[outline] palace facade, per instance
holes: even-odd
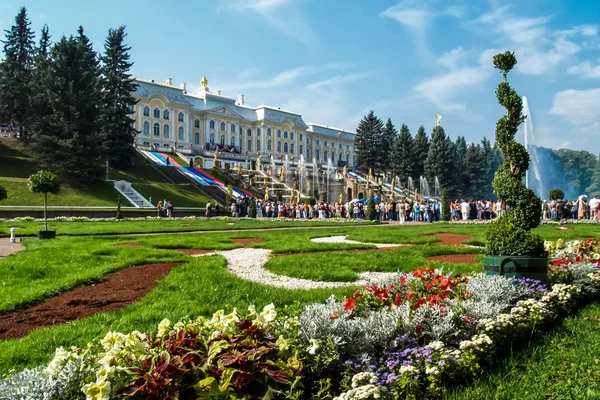
[[[256,160],[260,153],[265,163],[272,154],[275,160],[282,160],[287,156],[292,163],[298,161],[303,154],[306,164],[311,164],[314,158],[319,166],[327,165],[330,159],[335,167],[352,166],[356,164],[354,149],[355,134],[345,130],[305,122],[300,114],[265,105],[254,107],[245,104],[244,94],[235,99],[221,95],[220,91],[210,92],[207,79],[203,77],[198,94],[187,93],[186,83],[174,87],[170,78],[163,83],[141,78],[135,78],[137,88],[134,94],[138,101],[134,109],[135,128],[138,132],[135,142],[142,149],[175,150],[188,155],[200,156],[206,159],[212,159],[215,148],[220,151],[219,159],[237,162],[250,162]]]

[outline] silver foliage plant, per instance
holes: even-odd
[[[84,384],[85,379],[89,376],[89,371],[82,366],[83,359],[79,358],[66,364],[59,372],[56,376],[48,376],[44,372],[45,367],[38,367],[31,369],[26,369],[11,376],[10,378],[0,381],[0,400],[56,400],[82,398],[81,388]]]

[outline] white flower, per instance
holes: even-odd
[[[289,349],[289,344],[285,338],[281,335],[280,335],[276,342],[276,343],[279,347],[280,350],[285,351]]]
[[[438,375],[439,373],[439,369],[437,367],[433,366],[434,367],[427,367],[426,370],[426,374],[429,375]]]
[[[104,338],[100,342],[103,347],[105,351],[109,351],[116,347],[118,348],[122,345],[124,341],[125,335],[118,332],[107,332]]]
[[[400,374],[405,375],[409,375],[418,373],[418,369],[415,367],[411,365],[407,365],[409,366],[401,366],[400,369]]]
[[[444,343],[440,341],[433,341],[428,344],[428,345],[431,349],[435,351],[440,350],[445,347]]]
[[[45,376],[56,376],[66,363],[71,357],[72,353],[66,350],[61,346],[55,350],[55,356],[48,366],[44,371]]]
[[[320,344],[319,340],[315,339],[310,339],[310,341],[311,345],[307,348],[308,353],[312,355],[314,355],[317,350],[319,349],[320,345]]]
[[[94,383],[90,383],[83,386],[82,391],[86,396],[86,400],[109,400],[110,396],[111,388],[110,382],[106,381],[98,381]]]
[[[157,336],[160,337],[161,337],[168,333],[170,330],[171,323],[169,319],[165,318],[159,323],[158,327],[158,331]]]

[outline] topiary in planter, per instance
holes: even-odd
[[[532,190],[527,188],[523,180],[530,164],[530,158],[526,148],[514,140],[519,126],[526,119],[522,114],[522,99],[509,84],[507,80],[507,74],[518,63],[513,52],[506,52],[495,55],[493,61],[494,67],[502,72],[504,80],[498,86],[496,93],[498,101],[506,110],[506,114],[498,120],[496,128],[496,143],[501,150],[505,160],[496,173],[492,183],[495,194],[511,208],[504,215],[491,223],[486,235],[488,250],[489,255],[545,257],[544,243],[541,237],[531,232],[540,222],[542,210],[541,201]]]
[[[372,221],[374,221],[376,216],[375,203],[374,193],[371,193],[368,204],[367,205],[367,210],[366,217],[367,215],[367,220]]]

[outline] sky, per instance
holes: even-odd
[[[266,104],[302,114],[305,121],[355,131],[359,121],[371,109],[383,120],[390,118],[397,128],[404,122],[414,134],[422,124],[430,134],[438,113],[442,115],[442,126],[453,139],[462,134],[470,142],[478,142],[485,136],[493,140],[496,121],[505,112],[495,99],[495,87],[502,78],[492,65],[492,55],[508,50],[516,52],[518,63],[508,79],[519,94],[527,96],[534,128],[535,144],[555,148],[569,148],[600,153],[600,8],[596,0],[527,0],[523,1],[471,0],[175,0],[171,2],[127,0],[82,1],[62,0],[0,0],[0,30],[9,29],[20,6],[26,6],[36,35],[46,23],[54,39],[74,33],[81,24],[99,52],[109,29],[125,24],[132,57],[134,75],[161,81],[172,78],[175,85],[186,82],[190,93],[199,88],[202,76],[208,77],[210,89],[235,98],[242,93],[250,106]]]

